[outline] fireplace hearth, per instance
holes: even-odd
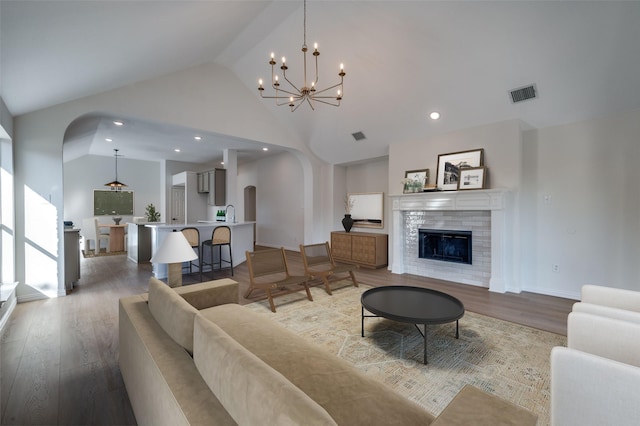
[[[419,258],[449,262],[467,264],[472,264],[472,231],[445,230],[437,229],[419,229],[419,242],[418,246],[419,250]]]

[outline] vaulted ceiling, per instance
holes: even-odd
[[[520,119],[533,127],[543,127],[593,118],[640,107],[640,2],[594,1],[310,1],[307,5],[307,44],[318,42],[321,53],[319,88],[337,83],[338,63],[345,64],[345,94],[340,108],[319,105],[314,112],[304,105],[294,113],[267,100],[262,101],[277,119],[297,133],[319,157],[331,163],[347,163],[387,155],[390,143],[429,141],[429,136],[508,119]],[[257,78],[269,79],[268,54],[287,57],[291,79],[300,80],[303,9],[302,1],[99,1],[0,1],[0,94],[14,116],[212,61],[228,67],[258,97]],[[192,138],[197,129],[163,128],[164,123],[140,123],[130,129],[127,156],[134,158],[149,150],[149,143],[173,149],[176,139]],[[262,147],[212,134],[210,160],[220,157],[220,149],[237,143],[248,159]],[[83,123],[81,135],[93,144],[104,141],[107,117],[88,117],[92,122]],[[509,98],[509,90],[534,83],[540,97],[514,105]],[[441,112],[442,119],[432,122],[427,115],[433,110]],[[356,142],[351,134],[362,130],[367,139]],[[92,148],[88,151],[110,156],[108,150]],[[189,161],[186,150],[181,159]]]

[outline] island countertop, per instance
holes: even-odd
[[[222,226],[226,226],[230,228],[231,232],[231,247],[234,267],[246,261],[246,251],[253,251],[254,237],[254,226],[256,222],[234,222],[212,221],[200,221],[196,223],[180,224],[152,223],[146,223],[145,226],[151,229],[151,240],[152,254],[155,254],[167,235],[174,230],[179,231],[184,228],[190,227],[197,228],[200,234],[200,245],[205,241],[211,239],[212,233],[214,228]],[[167,277],[167,264],[153,263],[153,275],[157,278],[162,279]],[[205,271],[205,274],[210,276],[204,280],[212,279],[210,274]],[[206,257],[210,256],[207,252]]]
[[[181,224],[153,223],[145,223],[146,227],[161,229],[176,229],[178,230],[187,227],[203,228],[207,228],[221,226],[235,227],[247,225],[252,225],[256,223],[252,221],[240,222],[211,221],[202,220],[195,223]]]

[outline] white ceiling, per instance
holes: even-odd
[[[428,141],[430,136],[473,126],[517,118],[536,128],[604,116],[640,106],[640,2],[592,1],[308,1],[307,41],[320,43],[320,88],[336,83],[338,64],[345,63],[345,95],[341,108],[320,105],[314,112],[303,106],[294,113],[263,100],[276,118],[296,132],[318,156],[332,163],[352,162],[387,155],[389,144],[413,141]],[[55,1],[0,1],[1,71],[0,94],[14,116],[204,63],[215,62],[229,67],[255,94],[258,76],[269,81],[268,53],[288,57],[290,75],[295,79],[301,67],[302,1]],[[169,128],[162,124],[137,122],[119,135],[121,143],[126,137],[127,157],[156,158],[174,155],[175,144],[185,142],[178,160],[204,161],[203,148],[191,142],[197,130]],[[110,117],[87,117],[87,123],[77,123],[68,133],[71,144],[93,153],[112,155],[113,146],[103,143],[110,130]],[[221,148],[238,146],[246,160],[261,154],[261,145],[210,133],[207,160],[221,158]],[[532,83],[536,83],[540,98],[515,105],[509,101],[508,90]],[[355,143],[350,133],[363,130],[368,139]],[[437,123],[426,117],[433,110],[441,111],[442,117]]]

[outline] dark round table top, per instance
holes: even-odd
[[[464,307],[461,301],[454,297],[445,293],[430,289],[407,286],[386,286],[371,289],[364,292],[361,297],[362,306],[370,312],[377,315],[394,321],[418,324],[441,324],[456,321],[464,315]]]

